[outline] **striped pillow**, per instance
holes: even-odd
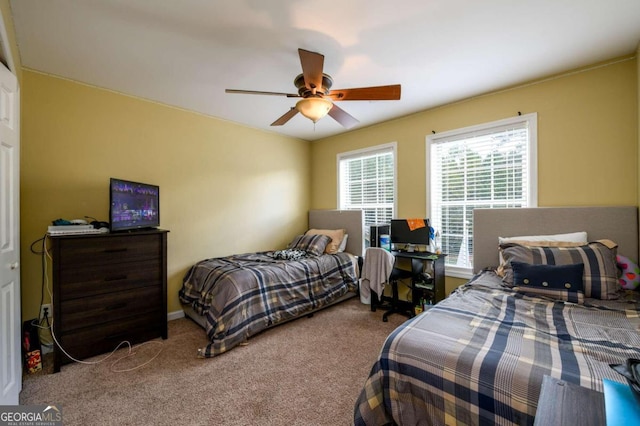
[[[563,265],[584,263],[583,285],[585,297],[607,300],[619,298],[618,273],[616,263],[616,246],[609,247],[601,242],[592,242],[578,247],[527,247],[517,244],[508,243],[500,246],[506,262],[503,282],[508,285],[514,285],[511,261],[523,262],[530,264]]]
[[[315,235],[297,235],[287,248],[290,249],[303,250],[307,252],[307,254],[312,255],[318,256],[324,253],[326,247],[331,241],[331,237],[324,235],[319,234]]]
[[[346,229],[309,229],[304,235],[316,235],[320,234],[329,236],[331,239],[330,243],[325,247],[325,252],[329,254],[334,254],[338,252],[341,244],[345,237]]]
[[[547,297],[556,300],[566,301],[579,304],[584,304],[583,280],[584,264],[580,263],[567,265],[534,265],[515,261],[511,261],[511,266],[513,270],[514,290],[521,293],[537,296]]]

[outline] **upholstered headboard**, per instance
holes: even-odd
[[[498,237],[530,235],[540,235],[586,231],[589,241],[608,239],[618,243],[618,252],[634,260],[638,260],[638,208],[634,206],[614,206],[612,207],[562,207],[495,209],[475,209],[473,218],[473,269],[475,273],[485,267],[498,266]]]
[[[347,242],[346,251],[354,255],[363,256],[364,250],[364,238],[363,234],[364,214],[363,210],[309,210],[309,228],[324,229],[337,229],[344,228],[349,236]]]

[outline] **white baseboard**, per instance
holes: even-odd
[[[177,311],[169,312],[167,315],[167,320],[170,321],[186,317],[183,310],[179,310]]]

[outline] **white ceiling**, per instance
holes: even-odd
[[[272,96],[225,94],[224,88],[296,93],[293,80],[301,71],[297,48],[325,54],[324,72],[332,76],[335,89],[395,84],[402,84],[402,98],[398,101],[345,101],[338,104],[361,122],[355,129],[491,91],[635,52],[640,40],[640,0],[339,0],[10,0],[23,67],[262,129],[312,141],[346,131],[328,115],[315,125],[299,114],[279,128],[269,125],[294,105],[297,99]]]

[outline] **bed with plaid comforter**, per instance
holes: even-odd
[[[543,375],[547,375],[602,392],[602,379],[606,378],[624,383],[625,379],[608,366],[612,363],[623,363],[628,358],[640,358],[640,331],[639,306],[628,294],[618,301],[589,299],[582,305],[523,295],[503,286],[500,279],[492,272],[483,272],[431,309],[403,324],[388,337],[355,405],[354,421],[355,425],[452,425],[456,424],[473,425],[533,425]]]
[[[184,279],[179,295],[181,302],[190,305],[196,313],[206,318],[206,331],[211,343],[198,352],[205,357],[213,357],[247,341],[249,337],[272,326],[305,314],[332,303],[347,293],[357,290],[357,258],[347,253],[327,254],[302,258],[298,260],[282,260],[275,257],[273,252],[258,252],[204,260],[191,267]]]

